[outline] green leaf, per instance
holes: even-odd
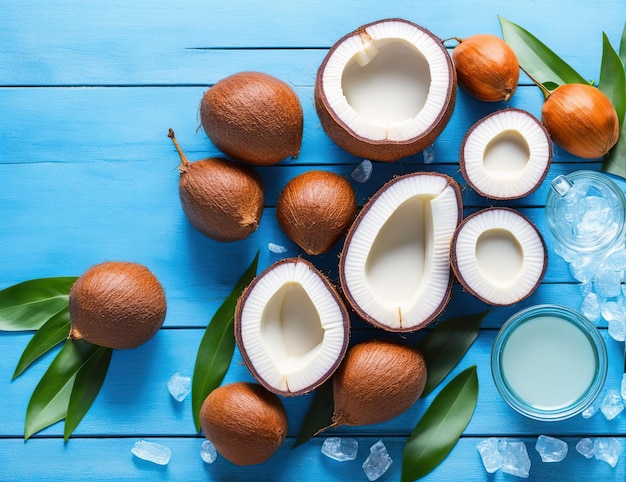
[[[620,176],[626,179],[626,122],[622,126],[617,144],[613,147],[605,157],[602,164],[601,169],[602,171]]]
[[[231,363],[235,347],[235,342],[233,329],[234,313],[237,301],[244,289],[255,277],[258,263],[259,253],[258,251],[252,262],[236,284],[233,290],[214,314],[206,329],[197,352],[192,382],[192,411],[196,430],[200,432],[200,423],[199,418],[200,410],[204,401],[211,391],[220,385]]]
[[[626,67],[626,22],[625,24],[620,43],[619,52],[620,60],[621,58],[622,62]]]
[[[589,83],[568,64],[532,34],[520,26],[498,15],[504,39],[516,54],[520,66],[536,84],[544,86],[549,92],[560,85],[571,83]]]
[[[28,439],[37,432],[61,420],[66,417],[72,391],[76,375],[89,357],[99,348],[85,341],[68,339],[48,368],[35,388],[28,404],[26,414],[24,439]]]
[[[26,281],[9,287],[0,291],[0,331],[19,331],[36,330],[67,306],[70,289],[77,277],[58,277],[56,278],[43,278]]]
[[[36,360],[68,337],[71,325],[69,314],[69,307],[67,306],[58,313],[52,317],[37,330],[24,350],[21,356],[13,375],[13,380],[21,374]]]
[[[112,349],[104,347],[97,347],[97,349],[86,358],[82,366],[76,374],[68,406],[64,429],[64,440],[67,441],[75,429],[88,411],[99,392],[107,373],[112,355]]]
[[[401,481],[406,482],[416,480],[427,474],[443,461],[455,445],[470,421],[476,406],[478,395],[478,379],[475,365],[463,371],[447,384],[435,398],[418,423],[406,442],[403,453]]]
[[[600,77],[598,87],[609,99],[612,103],[618,116],[620,127],[623,125],[624,113],[626,106],[626,73],[622,61],[617,53],[611,45],[606,33],[603,32],[603,44]]]
[[[478,335],[482,321],[489,311],[463,317],[459,317],[443,321],[436,326],[417,346],[418,350],[423,354],[426,360],[427,372],[427,380],[425,388],[421,396],[425,397],[438,385],[459,362],[476,339]]]
[[[334,408],[333,393],[333,384],[331,378],[315,390],[313,400],[304,421],[300,432],[292,448],[295,448],[306,442],[321,430],[331,425]]]

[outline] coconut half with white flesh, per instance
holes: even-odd
[[[339,147],[356,156],[382,161],[394,161],[421,151],[432,144],[446,126],[452,114],[456,98],[456,73],[449,55],[441,40],[424,28],[404,19],[387,19],[364,25],[340,39],[329,51],[318,71],[314,94],[316,108],[323,128],[328,135]]]
[[[343,358],[348,346],[350,325],[348,312],[341,298],[326,277],[309,262],[300,258],[286,258],[275,263],[258,275],[244,291],[236,306],[234,322],[235,337],[245,363],[259,383],[272,392],[284,396],[300,395],[309,392],[324,382],[332,375]]]
[[[481,210],[467,217],[459,226],[452,240],[452,268],[457,278],[466,291],[490,305],[501,306],[511,305],[530,296],[540,284],[547,266],[547,250],[541,234],[530,220],[517,211],[509,208],[494,208]]]
[[[339,271],[341,286],[347,300],[357,314],[372,325],[394,332],[410,332],[425,327],[441,313],[450,299],[453,277],[450,265],[450,245],[453,234],[462,217],[462,201],[459,185],[447,175],[431,172],[417,172],[394,178],[377,191],[364,206],[347,234],[340,262]]]
[[[535,191],[546,177],[552,158],[552,142],[547,130],[534,116],[527,112],[516,108],[508,108],[490,114],[481,119],[468,130],[462,142],[460,153],[460,169],[465,180],[476,192],[485,197],[502,200],[521,198]]]

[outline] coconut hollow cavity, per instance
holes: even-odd
[[[386,19],[365,25],[341,38],[331,49],[318,70],[314,94],[316,107],[322,126],[331,139],[344,150],[356,156],[383,161],[393,161],[416,153],[431,145],[445,127],[453,111],[456,97],[456,74],[451,59],[441,41],[429,31],[411,22],[401,19]]]
[[[366,203],[348,232],[340,260],[339,272],[342,289],[349,303],[359,316],[373,325],[389,331],[404,332],[415,331],[428,325],[442,312],[450,298],[453,278],[450,266],[450,241],[462,217],[462,203],[460,189],[453,179],[443,174],[417,172],[395,178],[387,183]]]
[[[350,325],[348,312],[341,299],[327,279],[309,262],[300,258],[286,258],[274,264],[254,279],[239,299],[235,312],[234,328],[236,340],[244,361],[252,374],[265,388],[280,395],[289,396],[304,394],[320,385],[331,376],[341,361],[347,349]]]
[[[502,200],[521,198],[535,191],[546,177],[552,158],[552,143],[547,130],[536,118],[526,111],[514,108],[507,108],[488,115],[481,119],[468,130],[462,142],[460,153],[460,166],[463,177],[476,192],[485,197]]]
[[[452,240],[452,266],[457,279],[467,291],[488,304],[499,306],[511,305],[530,296],[540,284],[547,266],[547,250],[543,239],[536,227],[524,216],[511,208],[486,208],[467,217],[459,226]]]

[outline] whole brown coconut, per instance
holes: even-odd
[[[548,130],[553,141],[558,145],[570,153],[580,157],[590,159],[602,157],[617,143],[619,136],[619,121],[615,110],[610,100],[597,88],[587,84],[566,84],[558,87],[550,93],[542,107],[542,121]]]
[[[494,35],[486,34],[477,34],[462,40],[453,50],[453,59],[457,75],[458,85],[472,96],[482,101],[489,102],[508,101],[514,93],[518,84],[520,70],[517,58],[513,50],[500,38]]]
[[[275,164],[288,157],[297,157],[301,146],[303,130],[303,114],[300,102],[294,91],[284,82],[272,76],[257,72],[241,72],[222,79],[204,93],[200,106],[201,123],[206,134],[216,147],[233,159],[256,165],[270,165]]]
[[[268,460],[282,444],[287,434],[287,416],[280,399],[258,384],[245,382],[237,382],[221,386],[212,391],[205,400],[200,410],[200,422],[205,437],[211,441],[219,454],[234,464],[242,466],[258,464]]]
[[[345,233],[355,216],[357,208],[355,192],[348,180],[344,177],[332,172],[320,170],[311,170],[292,178],[287,184],[279,196],[276,209],[276,215],[280,226],[289,237],[310,255],[315,255],[327,252],[339,239]]]
[[[156,277],[144,265],[128,262],[105,262],[91,267],[73,284],[69,296],[69,309],[71,324],[70,339],[82,339],[96,345],[117,349],[125,349],[137,347],[152,338],[163,324],[166,314],[166,301],[163,289]]]
[[[183,209],[190,223],[199,231],[211,239],[224,242],[229,242],[245,239],[258,228],[263,209],[264,201],[263,185],[260,177],[252,168],[225,159],[212,158],[191,162],[186,158],[175,137],[171,128],[168,135],[172,139],[181,159],[179,186],[179,195]]]
[[[332,427],[343,425],[355,426],[379,423],[392,419],[409,409],[420,397],[426,384],[427,372],[425,359],[417,349],[397,341],[375,339],[359,343],[349,349],[342,363],[333,376],[334,411]]]

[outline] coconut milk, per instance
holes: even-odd
[[[597,371],[597,358],[590,339],[578,326],[558,316],[546,315],[528,319],[513,330],[502,347],[501,362],[502,375],[513,391],[526,403],[537,408],[549,410],[570,405],[582,396],[592,383]]]

